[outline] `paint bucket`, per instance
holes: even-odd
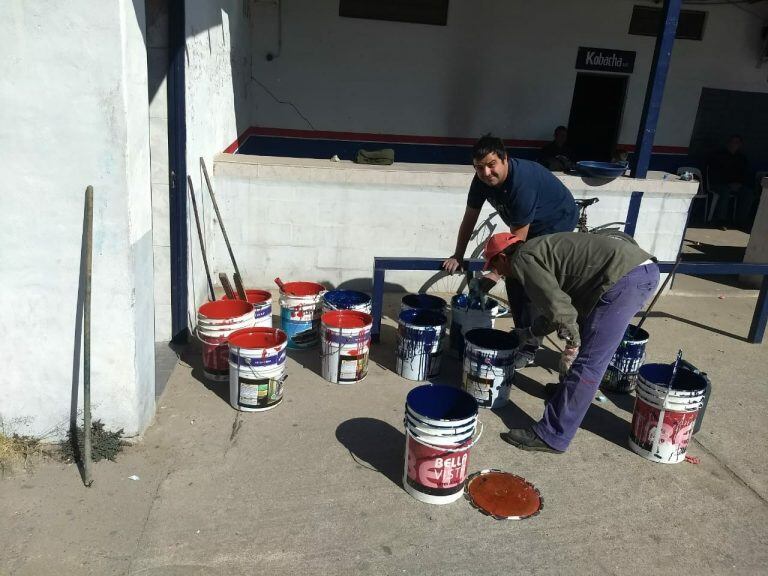
[[[445,315],[439,312],[430,310],[408,309],[400,312],[398,320],[398,333],[396,353],[396,372],[405,379],[421,381],[439,374],[443,350],[442,341],[446,319]]]
[[[285,377],[287,336],[282,330],[265,327],[255,327],[238,330],[230,334],[228,341],[229,351],[229,365],[230,403],[235,409],[243,411],[264,411],[275,407],[282,401]]]
[[[406,491],[419,501],[434,504],[446,504],[461,498],[466,480],[470,451],[481,435],[473,436],[476,428],[478,408],[473,397],[454,387],[423,385],[410,390],[406,400],[406,417],[405,421],[406,439],[403,486]],[[470,428],[470,433],[450,434],[445,431],[460,421]],[[410,415],[422,415],[420,428],[414,425]],[[433,428],[429,428],[428,421],[439,423]]]
[[[321,302],[325,289],[321,284],[310,282],[287,282],[280,293],[281,321],[281,327],[288,337],[288,347],[295,349],[309,348],[318,345],[320,321],[322,311]]]
[[[353,310],[370,314],[371,312],[372,301],[370,296],[366,293],[349,290],[334,290],[326,292],[323,296],[322,308],[323,312],[338,310]]]
[[[613,356],[601,382],[601,387],[604,391],[621,392],[629,392],[635,389],[636,385],[638,372],[645,359],[645,351],[649,336],[648,332],[633,325],[629,325],[621,342]]]
[[[369,350],[371,338],[372,318],[369,314],[352,310],[340,310],[323,313],[321,321],[322,355],[322,377],[333,383],[350,384],[363,380],[367,374]]]
[[[670,386],[670,381],[673,371],[673,364],[646,364],[639,369],[636,391],[636,398],[629,440],[631,449],[648,460],[664,463],[678,463],[684,460],[687,449],[706,391],[707,383],[705,377],[684,365],[680,365]]]
[[[401,311],[413,309],[427,310],[444,313],[447,307],[447,302],[443,299],[434,295],[424,294],[408,294],[403,297],[401,301]]]
[[[518,346],[518,339],[510,333],[490,328],[476,328],[465,333],[465,344],[463,367],[462,389],[474,397],[480,407],[487,408],[501,408],[509,402],[509,397],[515,374],[514,361],[515,352]]]
[[[471,298],[465,294],[460,294],[452,297],[451,302],[451,320],[449,338],[449,348],[452,355],[458,358],[462,358],[464,353],[464,342],[466,332],[476,328],[494,328],[495,319],[499,314],[499,304],[494,298],[487,298],[483,309],[482,302],[477,298]]]
[[[272,300],[271,293],[265,290],[245,289],[246,301],[254,305],[254,310],[255,326],[262,327],[272,327]],[[229,298],[225,295],[221,300],[226,300]]]
[[[197,324],[195,332],[202,344],[203,370],[207,379],[220,382],[227,381],[229,372],[227,339],[232,332],[239,329],[254,326],[253,305],[241,300],[219,300],[204,304],[198,309],[197,318]]]

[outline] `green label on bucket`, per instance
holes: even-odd
[[[238,378],[238,405],[247,408],[260,408],[268,406],[277,402],[281,399],[283,391],[283,384],[282,379],[265,378],[259,379],[252,379]]]

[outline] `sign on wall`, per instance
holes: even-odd
[[[629,74],[633,72],[635,58],[636,52],[600,48],[584,47],[579,47],[577,56],[576,69],[623,73]]]

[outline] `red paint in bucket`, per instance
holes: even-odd
[[[253,304],[240,300],[217,300],[202,305],[198,310],[198,314],[202,317],[214,320],[220,320],[235,319],[253,311]]]
[[[250,349],[265,349],[279,346],[287,342],[287,336],[283,331],[270,328],[259,327],[239,329],[231,334],[228,339],[229,344],[235,347]]]
[[[302,297],[305,296],[312,296],[317,295],[326,290],[324,286],[320,284],[312,282],[297,281],[295,282],[288,282],[283,284],[283,288],[281,288],[281,292],[290,295]]]
[[[271,293],[267,291],[254,289],[245,289],[246,297],[246,301],[252,304],[259,304],[268,301],[271,297]],[[220,300],[229,300],[229,298],[224,294]]]
[[[344,329],[364,328],[372,324],[372,316],[368,314],[361,312],[349,310],[340,310],[338,311],[331,311],[327,312],[322,315],[322,323],[331,328]]]
[[[409,431],[407,435],[407,444],[406,457],[407,465],[406,482],[415,488],[420,492],[436,496],[447,496],[462,491],[467,474],[467,468],[470,449],[473,443],[472,437],[459,445],[447,446],[428,446],[417,441]]]

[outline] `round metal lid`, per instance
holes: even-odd
[[[473,473],[467,479],[465,487],[465,498],[476,508],[485,514],[499,520],[519,520],[529,518],[538,514],[543,507],[543,499],[535,486],[521,477],[501,470],[489,469]]]

